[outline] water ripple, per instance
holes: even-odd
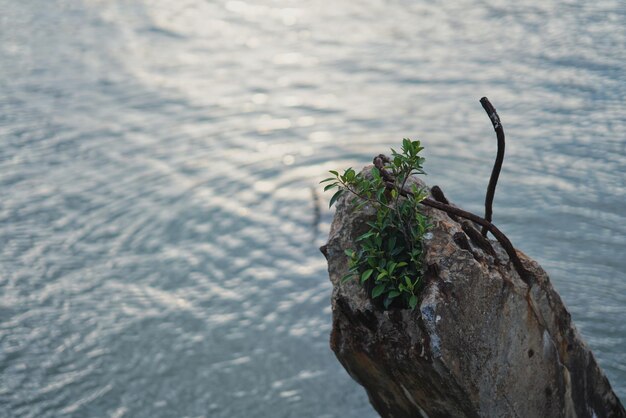
[[[494,219],[518,246],[545,266],[621,398],[626,392],[626,330],[621,319],[626,313],[624,173],[626,169],[623,63],[626,59],[626,13],[618,0],[581,4],[556,1],[518,4],[476,2],[393,4],[373,0],[363,4],[341,2],[330,8],[321,2],[253,3],[243,1],[131,2],[112,1],[105,4],[59,0],[9,4],[0,19],[5,28],[0,57],[0,242],[0,401],[11,416],[37,417],[76,416],[148,417],[159,416],[374,416],[364,394],[341,369],[328,348],[330,290],[324,261],[318,250],[329,227],[328,198],[317,184],[327,170],[351,166],[358,168],[408,135],[426,144],[428,182],[441,185],[451,199],[478,213],[495,150],[492,130],[476,100],[486,94],[497,106],[507,129],[507,159],[498,190]]]

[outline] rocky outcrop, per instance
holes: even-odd
[[[333,321],[331,348],[352,378],[365,387],[372,405],[382,417],[524,417],[625,417],[624,409],[589,349],[582,340],[561,300],[543,269],[535,262],[519,251],[519,257],[532,278],[530,285],[522,281],[498,243],[481,238],[471,223],[451,217],[435,209],[423,207],[434,226],[425,241],[425,286],[416,310],[397,310],[383,311],[373,303],[361,286],[354,280],[340,285],[340,279],[347,271],[346,248],[354,248],[355,238],[365,231],[375,210],[369,205],[356,212],[345,195],[338,203],[328,242],[322,249],[327,258],[333,288],[332,301]]]

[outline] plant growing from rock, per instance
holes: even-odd
[[[365,205],[372,205],[376,210],[376,218],[366,223],[370,229],[356,239],[357,248],[344,250],[349,259],[349,273],[341,279],[342,283],[352,279],[358,280],[370,292],[373,300],[381,302],[386,309],[392,305],[414,309],[417,304],[419,291],[422,287],[423,272],[422,259],[423,254],[422,239],[429,226],[428,219],[419,211],[419,204],[428,196],[428,192],[411,183],[410,190],[405,189],[410,176],[417,174],[425,174],[422,168],[425,159],[419,155],[423,148],[419,141],[404,139],[402,143],[401,152],[392,151],[392,158],[381,155],[377,157],[377,166],[372,168],[369,174],[357,173],[351,168],[346,169],[342,175],[336,171],[329,171],[333,176],[321,181],[327,184],[324,190],[337,189],[330,201],[331,207],[343,193],[348,192],[354,195],[352,202],[359,210]]]
[[[335,171],[330,171],[333,176],[322,181],[329,182],[324,191],[334,188],[338,189],[329,201],[331,207],[345,191],[353,193],[358,207],[370,203],[381,212],[376,221],[368,224],[372,228],[359,238],[358,242],[362,242],[360,250],[347,249],[346,254],[350,257],[349,274],[341,280],[344,281],[356,276],[371,292],[373,299],[381,298],[386,309],[399,298],[412,309],[416,306],[418,293],[422,285],[422,267],[417,254],[421,254],[422,237],[427,228],[426,218],[417,210],[418,204],[446,212],[452,217],[459,217],[471,222],[464,228],[478,247],[491,248],[486,233],[491,233],[501,245],[522,281],[531,286],[535,279],[530,271],[525,267],[511,242],[501,230],[491,223],[493,199],[504,156],[505,140],[504,131],[497,111],[487,98],[483,97],[480,102],[490,118],[498,140],[498,151],[490,179],[485,200],[485,214],[484,218],[449,204],[440,188],[435,185],[431,190],[432,199],[425,191],[413,186],[411,190],[405,188],[408,178],[413,174],[424,174],[422,167],[424,159],[418,155],[422,148],[419,141],[403,140],[402,153],[397,153],[392,149],[392,160],[382,155],[375,157],[371,176],[367,177],[349,168],[341,175]],[[415,275],[410,284],[404,276],[411,278],[410,273]],[[476,225],[483,227],[481,232],[473,230]],[[398,247],[403,248],[398,254],[393,249]],[[327,256],[325,245],[320,250]]]

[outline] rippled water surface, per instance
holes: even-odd
[[[374,417],[363,390],[350,380],[328,348],[330,286],[319,247],[324,241],[332,215],[318,183],[328,169],[363,165],[407,136],[424,141],[430,184],[439,184],[453,201],[479,214],[495,150],[495,137],[478,99],[486,94],[500,111],[508,137],[507,157],[496,197],[494,220],[519,248],[543,263],[620,397],[626,397],[626,43],[626,7],[621,0],[585,2],[531,0],[520,6],[506,1],[255,1],[0,1],[0,417]]]

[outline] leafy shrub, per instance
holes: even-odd
[[[422,168],[425,159],[418,154],[423,150],[419,141],[404,139],[400,154],[392,149],[392,158],[383,160],[385,173],[374,167],[369,176],[356,172],[350,167],[341,174],[336,171],[329,171],[334,176],[321,181],[328,182],[324,190],[337,189],[330,201],[331,207],[343,193],[348,192],[354,195],[353,203],[359,209],[370,203],[376,210],[376,218],[368,223],[369,229],[356,240],[357,248],[344,250],[349,259],[349,273],[341,279],[342,283],[351,279],[357,279],[370,292],[373,300],[381,302],[387,310],[391,305],[414,309],[418,301],[418,294],[422,287],[423,269],[422,263],[423,255],[422,240],[429,227],[428,219],[419,212],[419,203],[428,196],[426,191],[412,184],[410,193],[402,193],[410,176],[416,174],[425,174]]]

